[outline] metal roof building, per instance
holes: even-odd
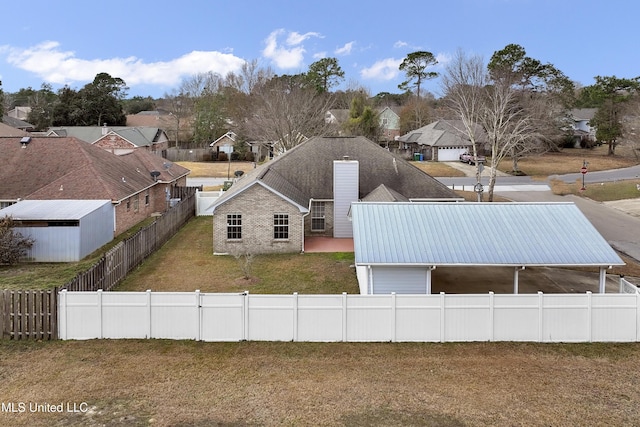
[[[528,266],[594,266],[600,268],[600,291],[604,292],[605,269],[611,266],[625,264],[574,203],[465,203],[436,202],[414,203],[373,203],[361,202],[352,204],[351,215],[353,226],[355,259],[361,293],[431,293],[430,271],[439,266],[502,266],[515,268],[514,292],[517,293],[517,271]]]
[[[34,244],[25,257],[30,261],[41,262],[69,262],[78,261],[112,240],[114,235],[114,208],[110,200],[24,200],[0,210],[0,217],[10,216],[16,223],[15,231],[34,239]]]

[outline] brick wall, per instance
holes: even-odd
[[[216,208],[213,218],[213,245],[214,253],[240,254],[245,253],[281,253],[300,252],[302,248],[303,234],[302,214],[297,207],[283,200],[278,196],[259,185],[254,185],[225,203]],[[238,240],[227,240],[227,214],[242,214],[242,238]],[[285,240],[274,240],[274,214],[289,214],[289,238]]]
[[[127,230],[141,221],[158,212],[164,212],[168,209],[169,205],[166,198],[166,189],[172,185],[161,183],[139,193],[124,200],[115,207],[116,219],[116,229],[115,234],[117,235]],[[186,176],[177,181],[178,186],[186,186]]]

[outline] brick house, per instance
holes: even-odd
[[[118,155],[127,154],[138,148],[143,148],[155,154],[166,157],[166,151],[169,146],[169,140],[168,136],[164,130],[158,127],[141,126],[137,127],[115,126],[74,126],[50,128],[46,136],[74,137],[104,149]]]
[[[454,192],[424,172],[375,143],[363,137],[314,137],[248,173],[236,182],[213,206],[213,248],[215,254],[304,252],[304,240],[308,237],[352,238],[352,232],[348,214],[351,202],[370,199],[390,201],[460,200]]]
[[[128,154],[117,156],[96,146],[72,137],[0,137],[0,161],[4,166],[0,171],[0,208],[24,200],[57,200],[62,199],[85,200],[111,200],[115,211],[114,234],[119,234],[155,213],[164,212],[168,207],[172,187],[185,186],[189,170],[144,150],[135,150]]]

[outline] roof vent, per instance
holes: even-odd
[[[150,174],[154,180],[155,181],[157,181],[158,175],[159,177],[161,173],[159,172],[160,171],[154,170],[150,172]]]
[[[26,148],[27,144],[29,144],[31,141],[31,137],[27,136],[26,136],[21,139],[22,148]]]
[[[348,155],[344,155],[343,158],[344,161],[348,161],[349,160],[349,156]]]

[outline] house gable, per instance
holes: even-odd
[[[245,188],[229,200],[216,206],[213,218],[213,248],[215,254],[232,254],[298,252],[302,250],[304,234],[303,220],[304,214],[296,204],[290,202],[263,185],[252,185]],[[274,233],[276,214],[280,220],[286,218],[287,224],[287,238],[275,238]],[[234,221],[240,220],[241,238],[230,238],[228,232],[230,218]]]

